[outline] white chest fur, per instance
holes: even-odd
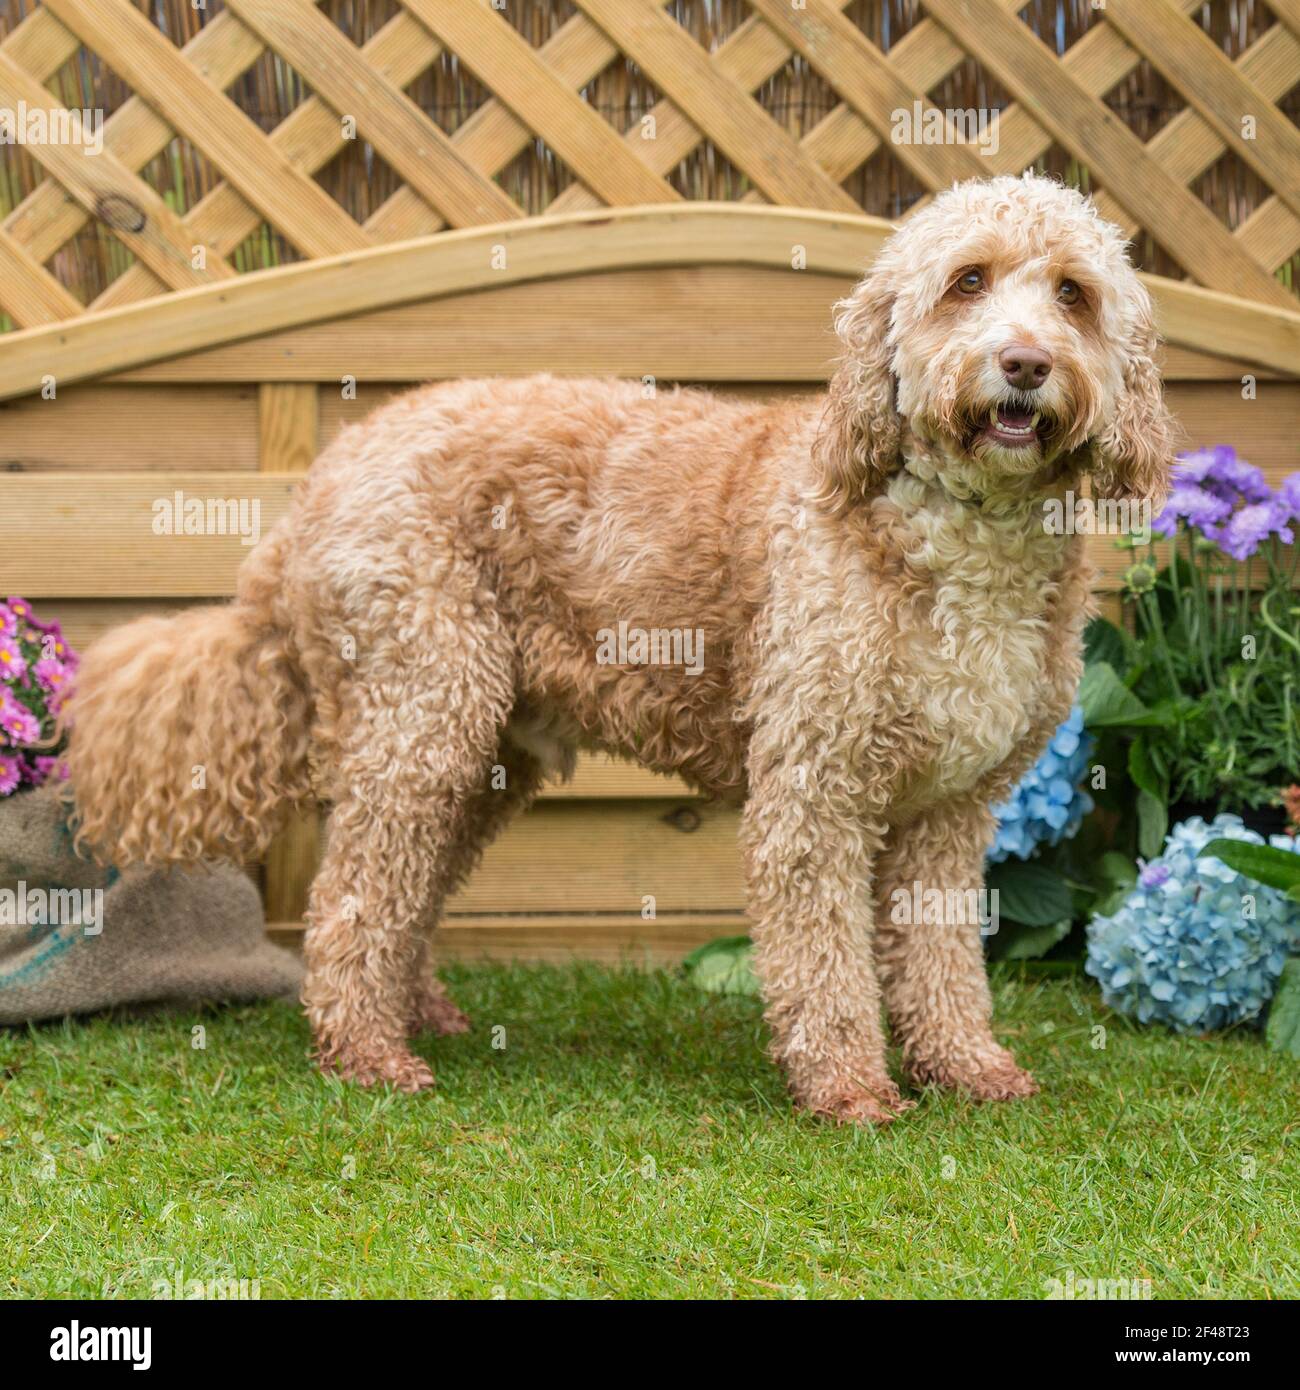
[[[1027,734],[1039,704],[1045,676],[1048,608],[1055,594],[1054,575],[1059,571],[1066,539],[1047,531],[1040,497],[999,506],[958,501],[935,484],[902,472],[891,481],[887,495],[903,516],[903,544],[913,572],[928,581],[924,602],[900,610],[897,648],[910,710],[937,751],[904,794],[906,800],[919,805],[969,791],[984,775],[1003,763]]]

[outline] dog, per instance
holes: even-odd
[[[1171,423],[1161,398],[1151,300],[1127,260],[1123,235],[1066,186],[1032,174],[956,185],[908,217],[834,316],[842,351],[825,397],[756,404],[614,380],[504,379],[441,383],[401,396],[338,435],[305,475],[288,513],[242,565],[234,603],[134,621],[88,649],[72,699],[69,760],[79,842],[124,865],[258,856],[294,804],[329,803],[328,843],[309,900],[304,1000],[322,1068],[415,1092],[434,1080],[408,1038],[467,1026],[431,969],[428,937],[444,902],[505,823],[585,748],[613,751],[740,805],[754,948],[772,1046],[798,1106],[841,1122],[885,1123],[910,1106],[886,1065],[886,1015],[908,1079],[995,1100],[1031,1095],[1036,1083],[995,1039],[979,929],[969,922],[896,920],[900,890],[978,891],[998,802],[1033,762],[1075,698],[1091,582],[1081,537],[1044,525],[1044,510],[1091,476],[1094,495],[1161,503],[1172,459]],[[673,645],[636,634],[697,633],[702,659],[675,663]]]

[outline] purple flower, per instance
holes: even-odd
[[[0,680],[12,682],[19,680],[26,675],[27,665],[17,639],[3,635],[0,639]]]
[[[8,795],[19,785],[22,767],[20,759],[15,755],[0,754],[0,796]]]
[[[1280,509],[1284,509],[1287,520],[1300,520],[1300,473],[1292,473],[1285,478],[1277,491],[1275,500]]]
[[[0,709],[0,728],[12,744],[19,745],[33,744],[40,738],[41,732],[40,723],[31,712],[15,700],[10,699]]]
[[[1265,502],[1272,496],[1262,470],[1238,458],[1235,449],[1225,444],[1180,455],[1173,471],[1174,485],[1185,483],[1197,485],[1223,501],[1234,504],[1239,498],[1251,503]]]
[[[1215,539],[1221,550],[1236,560],[1243,561],[1255,554],[1259,547],[1270,534],[1275,534],[1287,544],[1292,542],[1294,534],[1285,526],[1286,514],[1271,501],[1250,504],[1234,512]]]
[[[18,620],[16,615],[7,603],[0,602],[0,636],[17,636]]]
[[[49,778],[53,777],[59,780],[67,780],[69,773],[67,764],[57,757],[48,755],[38,755],[32,760],[31,779],[35,785],[39,785]]]
[[[1160,862],[1153,862],[1144,868],[1139,877],[1139,884],[1146,889],[1153,889],[1159,887],[1168,881],[1172,871],[1168,865]]]
[[[1165,506],[1152,524],[1152,529],[1158,534],[1170,537],[1176,530],[1179,517],[1185,518],[1188,524],[1197,528],[1214,538],[1217,533],[1216,528],[1232,514],[1232,503],[1197,486],[1180,480],[1175,485]]]

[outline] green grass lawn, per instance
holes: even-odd
[[[419,1043],[439,1074],[439,1091],[422,1097],[363,1093],[322,1078],[305,1063],[309,1035],[295,1008],[279,1005],[0,1031],[0,1294],[150,1297],[155,1280],[256,1278],[262,1297],[396,1296],[549,1297],[1043,1297],[1051,1279],[1150,1279],[1153,1298],[1300,1296],[1300,1121],[1296,1064],[1267,1051],[1254,1033],[1200,1041],[1133,1029],[1103,1010],[1086,976],[995,976],[999,1030],[1045,1088],[1033,1101],[981,1107],[935,1091],[886,1132],[837,1129],[794,1114],[763,1052],[764,1032],[754,1000],[708,996],[667,973],[485,966],[449,970],[454,994],[476,1023],[471,1035]],[[206,1029],[206,1049],[191,1047],[194,1026]]]

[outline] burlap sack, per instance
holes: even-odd
[[[135,869],[121,875],[75,855],[59,786],[53,785],[0,799],[0,1025],[92,1012],[116,1005],[208,1000],[237,1001],[296,994],[302,970],[297,958],[266,941],[259,894],[244,874],[228,866],[157,870]]]

